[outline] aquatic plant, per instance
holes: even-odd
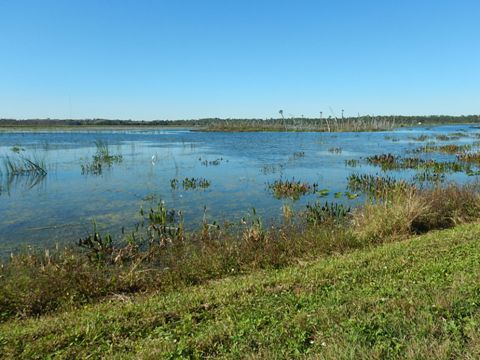
[[[93,233],[84,238],[81,238],[78,242],[78,246],[87,250],[87,255],[91,261],[106,262],[112,262],[113,260],[111,256],[114,250],[112,237],[109,233],[103,236],[97,231],[96,223],[93,221]]]
[[[351,212],[351,208],[337,203],[331,203],[327,202],[323,204],[319,202],[312,204],[307,204],[306,209],[303,214],[307,222],[312,224],[317,225],[323,224],[329,222],[337,223],[343,221]]]
[[[397,162],[397,157],[392,154],[388,153],[389,154],[374,155],[366,158],[367,163],[374,165],[377,165],[382,167],[382,169],[390,169],[394,168]]]
[[[417,148],[410,151],[410,152],[417,153],[427,153],[436,152],[448,154],[456,154],[470,150],[473,146],[468,144],[460,145],[453,144],[449,144],[447,145],[436,146],[434,145],[429,145]]]
[[[338,154],[342,153],[342,148],[340,147],[332,147],[327,150],[331,153]]]
[[[443,182],[445,179],[445,175],[441,173],[428,171],[424,171],[414,175],[413,180],[413,181],[421,183],[426,182],[436,183]]]
[[[160,201],[156,209],[152,208],[146,213],[141,209],[140,214],[145,218],[141,224],[142,227],[146,227],[148,236],[147,239],[150,246],[154,244],[156,245],[163,246],[171,244],[176,244],[185,240],[185,234],[183,216],[182,212],[174,209],[168,210],[164,202]]]
[[[195,177],[189,178],[187,177],[182,180],[182,188],[185,190],[194,190],[198,188],[203,189],[204,189],[208,188],[211,184],[209,180],[202,178],[193,178]],[[175,178],[170,180],[170,185],[173,190],[177,189],[179,185],[179,180]]]
[[[423,134],[416,137],[412,136],[407,137],[410,139],[416,141],[422,142],[428,140],[430,137],[427,135]]]
[[[4,171],[7,176],[30,175],[35,175],[44,176],[47,174],[45,162],[36,159],[21,155],[19,155],[15,158],[12,158],[8,155],[4,157],[3,162]]]
[[[393,142],[397,142],[401,140],[397,137],[396,137],[389,135],[385,135],[384,138],[385,140],[389,140]]]
[[[123,161],[123,156],[119,154],[111,154],[107,143],[100,140],[96,140],[95,143],[96,149],[96,153],[92,156],[92,160],[89,162],[81,164],[81,168],[82,174],[89,174],[100,175],[104,167],[110,168],[114,163],[119,163]]]
[[[368,157],[366,159],[369,164],[380,166],[384,170],[414,169],[419,170],[429,170],[437,173],[452,172],[461,172],[467,170],[469,166],[455,162],[441,162],[431,159],[427,160],[416,157],[409,157],[403,158],[389,154],[381,154]]]
[[[172,189],[177,189],[179,181],[177,181],[179,180],[175,178],[170,180],[170,185]]]
[[[216,166],[220,165],[223,160],[225,159],[221,158],[223,157],[212,160],[204,159],[200,157],[199,160],[203,166]]]
[[[98,141],[95,141],[96,148],[96,152],[94,156],[93,157],[94,162],[99,162],[105,164],[110,165],[116,162],[121,162],[123,159],[122,155],[116,154],[111,154],[109,150],[109,147],[107,143],[100,140],[96,140]]]
[[[10,148],[11,151],[18,154],[19,153],[25,151],[25,149],[19,145],[15,145]]]
[[[468,137],[468,135],[466,133],[462,132],[454,132],[447,135],[454,138]]]
[[[360,191],[368,195],[381,198],[386,196],[391,191],[395,189],[406,189],[412,186],[403,180],[398,180],[392,177],[387,177],[375,175],[367,174],[352,174],[347,177],[348,184],[347,186],[349,190],[356,191]]]
[[[459,154],[457,155],[457,159],[460,161],[471,163],[473,163],[477,165],[480,165],[480,152],[464,152],[466,153]]]
[[[353,167],[357,167],[359,164],[359,160],[355,159],[347,159],[349,160],[345,160],[345,165],[348,166]]]
[[[317,190],[316,193],[317,194],[321,197],[324,197],[329,195],[330,191],[327,189],[319,189],[321,190]]]
[[[289,180],[284,180],[280,179],[268,185],[268,188],[272,190],[275,197],[280,199],[283,198],[289,198],[297,200],[302,196],[312,192],[315,192],[318,186],[317,184],[310,185],[309,183],[299,181],[295,181],[295,179]]]
[[[195,178],[191,177],[193,178],[186,178],[182,181],[182,185],[185,190],[200,188],[204,189],[209,187],[211,183],[210,182],[209,180],[202,178]]]
[[[297,151],[299,152],[295,152],[293,153],[293,157],[294,161],[296,159],[303,158],[305,156],[305,152],[301,151]]]
[[[274,174],[278,172],[282,172],[282,171],[285,166],[285,164],[263,164],[261,168],[261,172],[265,175]]]

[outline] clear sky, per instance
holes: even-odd
[[[480,0],[447,0],[308,1],[304,0],[171,0],[167,1],[127,0],[0,0],[0,117],[29,118],[70,118],[173,119],[215,117],[277,117],[279,108],[287,114],[317,116],[321,110],[325,116],[345,110],[345,115],[370,114],[480,114]]]

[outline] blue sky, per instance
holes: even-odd
[[[194,1],[172,0],[168,1],[50,0],[0,0],[0,117],[29,118],[70,118],[173,119],[215,117],[276,117],[280,108],[287,114],[317,116],[321,110],[324,115],[339,114],[343,107],[346,115],[369,114],[480,114],[480,1],[407,0],[403,1],[284,1],[280,0]]]

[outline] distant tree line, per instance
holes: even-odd
[[[156,120],[150,121],[107,119],[27,119],[23,120],[0,118],[0,126],[9,127],[36,126],[68,126],[72,127],[79,126],[162,126],[203,128],[220,131],[237,130],[253,131],[257,130],[296,131],[302,130],[325,131],[354,131],[387,129],[404,126],[413,126],[419,124],[444,124],[467,123],[480,123],[480,115],[468,115],[456,116],[442,115],[420,116],[403,116],[399,115],[383,116],[365,116],[338,118],[334,117],[322,118],[312,118],[298,117],[284,118],[281,112],[282,118],[258,119],[230,119],[210,118],[186,120]]]

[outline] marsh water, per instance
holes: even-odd
[[[192,227],[199,225],[205,213],[210,221],[237,221],[252,212],[253,207],[266,221],[280,218],[282,204],[287,203],[298,209],[304,208],[307,203],[331,201],[342,202],[353,206],[362,200],[361,196],[352,200],[345,195],[348,174],[382,173],[381,169],[365,164],[365,156],[387,153],[403,155],[429,141],[438,144],[459,144],[474,143],[480,130],[470,125],[449,126],[405,128],[387,132],[342,133],[268,132],[244,133],[199,132],[184,129],[166,130],[151,130],[11,131],[0,132],[0,166],[2,173],[0,180],[0,252],[5,253],[25,244],[40,246],[50,246],[56,243],[72,243],[91,232],[94,220],[99,230],[119,235],[123,228],[133,227],[139,219],[139,209],[152,207],[163,200],[168,207],[183,210],[186,225]],[[306,195],[297,201],[275,198],[267,185],[277,179],[293,179],[319,184],[319,189],[328,189],[329,193]],[[46,176],[9,175],[2,163],[17,156],[25,156],[45,162]],[[122,160],[102,168],[100,173],[82,171],[82,164],[87,164],[96,153],[98,140],[108,145],[109,153],[122,156]],[[193,178],[205,178],[211,183],[208,188],[185,189],[181,186],[172,189],[171,179]],[[475,181],[476,177],[461,173],[447,174],[447,180],[462,182]],[[428,153],[421,156],[440,160],[455,160],[455,155]],[[411,179],[415,170],[388,172],[389,176]],[[448,141],[437,140],[436,135],[463,133]],[[345,161],[352,159],[360,160],[356,167],[346,166]],[[429,138],[419,142],[418,136],[426,134]]]

